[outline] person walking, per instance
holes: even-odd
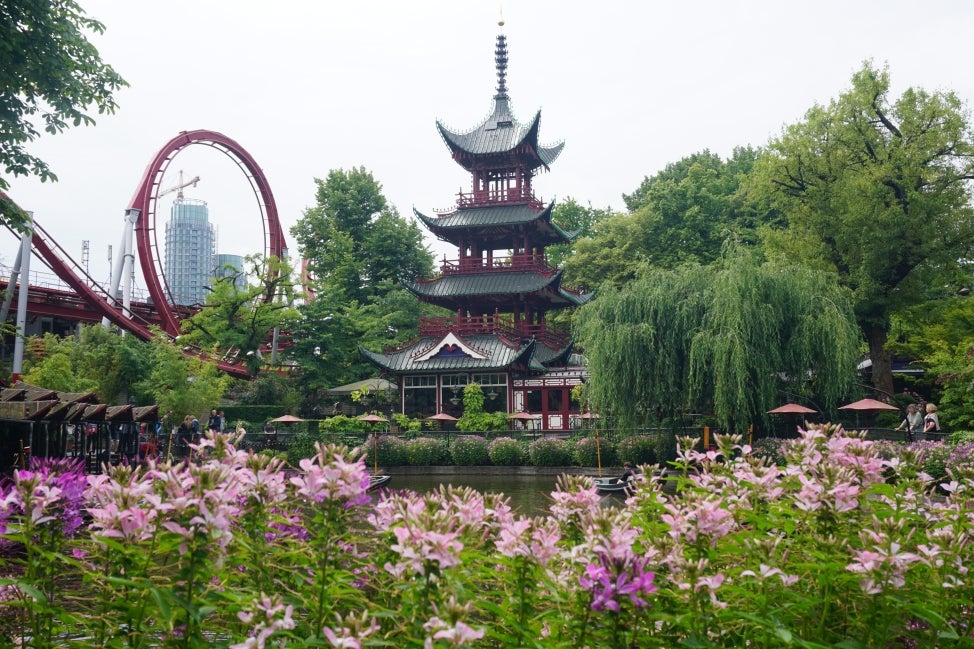
[[[916,404],[909,404],[907,407],[907,413],[905,418],[895,430],[897,431],[906,430],[907,441],[913,441],[923,431],[924,425],[924,416],[920,413]]]
[[[926,439],[932,433],[940,433],[941,429],[936,405],[932,403],[927,403],[926,408],[926,414],[924,417],[924,422],[922,435],[921,439]]]

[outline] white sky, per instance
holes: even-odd
[[[150,160],[164,144],[183,130],[209,129],[233,138],[252,155],[268,178],[286,229],[314,202],[314,178],[324,178],[331,169],[365,166],[403,216],[451,207],[459,189],[469,190],[468,175],[452,161],[433,124],[438,117],[455,130],[473,129],[490,110],[496,81],[493,55],[500,5],[497,0],[277,0],[168,0],[164,2],[81,0],[89,15],[106,24],[106,34],[92,37],[101,54],[132,86],[118,93],[119,112],[56,136],[45,135],[30,148],[47,161],[60,180],[54,184],[16,178],[9,193],[77,260],[84,240],[90,241],[92,276],[108,279],[107,246],[119,247],[124,213]],[[936,0],[739,1],[508,0],[502,5],[509,51],[508,88],[516,114],[522,123],[542,108],[541,143],[567,142],[559,160],[535,181],[535,191],[543,200],[571,198],[623,210],[622,196],[669,163],[706,148],[726,158],[737,145],[763,145],[785,125],[798,121],[809,107],[837,97],[866,58],[889,65],[896,96],[908,86],[954,91],[967,103],[974,97],[970,36],[974,31],[974,2]],[[228,157],[198,144],[177,155],[163,185],[175,184],[179,168],[202,181],[185,196],[206,200],[219,231],[220,252],[248,253],[262,248],[256,200],[241,172]],[[12,263],[17,240],[7,232],[0,235],[0,261]],[[455,250],[438,244],[437,256],[455,257]],[[292,255],[298,249],[288,232]]]

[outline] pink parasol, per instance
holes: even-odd
[[[896,406],[892,405],[870,398],[866,398],[837,408],[843,410],[852,410],[865,412],[888,411],[897,411],[901,409]]]
[[[793,403],[788,403],[766,412],[769,414],[810,414],[815,413],[818,411]]]
[[[458,419],[446,413],[441,412],[432,416],[424,418],[427,420],[453,422],[458,421]]]
[[[537,415],[524,412],[516,412],[508,415],[509,420],[510,419],[527,421],[525,420],[536,420],[541,418],[541,415]]]
[[[356,418],[361,421],[376,423],[381,422],[388,422],[389,420],[381,415],[371,414],[362,415]]]
[[[290,423],[306,421],[304,419],[288,414],[286,414],[269,421],[279,423]]]
[[[601,416],[597,413],[595,413],[586,412],[578,416],[581,419],[597,419]]]

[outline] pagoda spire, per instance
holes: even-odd
[[[496,100],[508,99],[506,83],[508,56],[506,41],[506,36],[501,32],[497,35],[495,51],[495,62],[497,73],[498,84],[496,89],[497,93],[494,98]],[[502,31],[504,24],[504,21],[502,17],[498,23]]]

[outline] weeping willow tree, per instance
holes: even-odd
[[[731,247],[716,264],[684,266],[673,270],[652,268],[642,271],[635,281],[619,289],[608,288],[577,313],[577,337],[588,358],[591,377],[586,390],[588,401],[603,413],[614,416],[622,427],[644,426],[650,412],[671,412],[682,409],[712,414],[723,429],[742,433],[753,422],[766,419],[766,411],[782,404],[782,392],[808,395],[830,412],[853,384],[861,340],[848,291],[838,286],[831,275],[810,269],[761,262],[753,251]]]

